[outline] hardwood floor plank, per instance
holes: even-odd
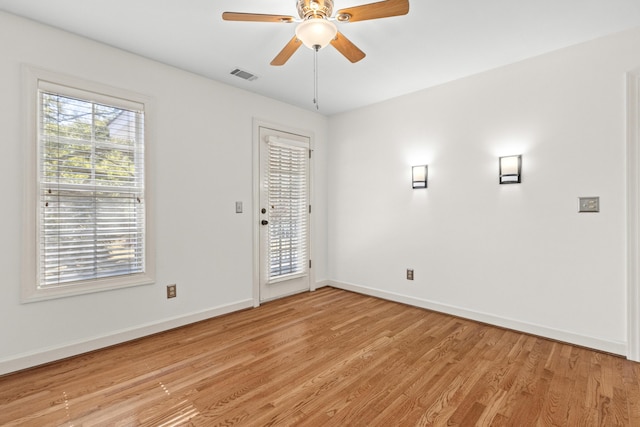
[[[622,374],[622,379],[624,386],[625,393],[630,425],[640,425],[640,381],[638,375],[638,371],[634,369],[634,366],[621,360],[620,365],[620,370]]]
[[[461,421],[460,425],[464,426],[468,426],[477,425],[477,422],[486,408],[485,406],[475,401],[474,403],[464,416],[464,417]]]
[[[504,426],[640,426],[640,365],[615,356],[425,310],[331,288],[270,302],[256,309],[245,310],[48,365],[0,377],[0,425],[7,426],[246,426],[276,425],[281,426]]]
[[[551,425],[558,426],[567,425],[569,413],[570,396],[574,388],[574,381],[568,378],[558,375],[554,375],[549,387],[541,412],[538,417],[538,425]]]

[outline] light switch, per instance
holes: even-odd
[[[579,197],[579,213],[599,212],[599,197]]]
[[[240,201],[236,201],[235,203],[236,213],[242,213],[243,211],[243,203]]]

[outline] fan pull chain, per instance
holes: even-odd
[[[313,102],[315,105],[317,110],[319,110],[318,93],[318,52],[320,48],[320,46],[315,44],[314,49],[314,97]]]

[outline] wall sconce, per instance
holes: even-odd
[[[427,188],[427,184],[428,166],[426,165],[422,165],[418,166],[412,166],[412,188],[416,189],[417,188]]]
[[[513,156],[507,156],[499,158],[499,184],[510,184],[521,183],[522,155],[515,155]]]

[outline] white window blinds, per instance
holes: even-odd
[[[38,285],[39,289],[63,286],[117,276],[133,275],[145,272],[144,136],[144,113],[142,105],[115,98],[111,101],[103,95],[62,88],[58,92],[50,83],[40,88],[38,105],[39,211],[38,217],[39,257]]]
[[[278,142],[275,138],[269,140],[267,177],[269,212],[268,236],[269,264],[269,279],[273,280],[306,274],[308,270],[308,168],[308,148]]]

